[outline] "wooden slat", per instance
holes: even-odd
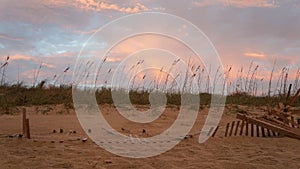
[[[212,135],[213,138],[215,136],[217,131],[219,128],[219,126],[217,126]]]
[[[272,110],[268,113],[271,115],[273,115],[278,116],[281,120],[281,122],[279,120],[278,123],[282,123],[283,123],[287,125],[289,125],[289,123],[294,123],[287,117],[291,117],[291,114],[289,113],[282,113],[282,112],[275,109]],[[277,120],[273,118],[273,119],[268,116],[270,119],[271,120]]]
[[[251,137],[254,137],[254,124],[252,123],[250,123],[251,127]]]
[[[25,133],[26,138],[30,139],[31,138],[30,133],[29,119],[26,119],[25,124],[26,128]]]
[[[277,133],[275,131],[271,130],[273,135],[273,136],[277,136]]]
[[[271,135],[271,133],[269,129],[267,129],[267,132],[269,138]]]
[[[237,123],[234,134],[236,137],[237,134],[240,122],[241,121],[237,121]]]
[[[241,136],[243,134],[244,124],[245,126],[245,121],[243,119],[242,121],[240,133]]]
[[[259,128],[259,125],[256,125],[256,136],[259,137],[260,137],[259,130],[260,126]]]
[[[249,131],[248,133],[249,129],[249,124],[246,120],[246,133],[245,133],[247,137],[249,135]]]
[[[229,136],[228,135],[228,131],[230,123],[227,123],[225,133],[225,137]]]
[[[269,121],[268,121],[261,119],[254,118],[250,117],[247,117],[244,115],[248,123],[255,124],[260,126],[271,130],[284,135],[295,138],[300,139],[300,130],[297,128],[289,128],[285,126],[281,126],[275,123],[275,124]]]
[[[24,107],[22,110],[22,132],[24,136],[26,132],[26,110]]]
[[[232,136],[233,131],[235,123],[235,121],[233,121],[231,125],[229,136]]]
[[[265,133],[265,129],[262,127],[261,126],[261,131],[262,137],[266,137]]]

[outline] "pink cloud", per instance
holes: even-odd
[[[262,53],[248,52],[243,54],[246,56],[252,58],[260,58],[261,59],[266,57],[267,56],[263,53]]]
[[[49,1],[45,1],[45,3],[47,3],[51,5],[62,6],[72,6],[78,8],[82,10],[92,11],[96,11],[96,12],[104,10],[110,10],[122,12],[127,13],[135,13],[147,10],[149,9],[141,3],[136,3],[135,5],[131,6],[124,7],[117,4],[104,2],[103,1],[95,0],[80,0],[70,1],[72,0],[67,1],[55,0],[51,0]]]
[[[210,6],[218,5],[220,4],[226,6],[231,6],[239,8],[255,7],[270,8],[274,8],[278,7],[278,4],[277,4],[272,0],[273,1],[269,0],[205,0],[201,1],[198,1],[194,2],[195,5],[199,7]]]
[[[220,0],[227,5],[231,6],[240,7],[238,8],[252,7],[256,7],[273,8],[278,7],[278,5],[272,0],[273,1],[267,0]]]
[[[0,39],[4,39],[14,41],[20,41],[24,39],[16,37],[15,37],[3,34],[0,34]]]
[[[116,58],[108,57],[106,60],[106,62],[118,62],[122,61],[122,58],[118,58],[114,57]]]
[[[44,66],[48,68],[55,68],[55,66],[51,64],[43,63],[42,62],[42,66]]]
[[[93,29],[91,30],[86,31],[82,30],[75,30],[72,32],[79,34],[91,34],[95,33],[98,29]]]
[[[35,59],[31,56],[19,54],[17,54],[9,57],[11,58],[9,59],[14,60],[27,60],[28,61],[33,60]]]

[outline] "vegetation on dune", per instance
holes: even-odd
[[[253,105],[257,106],[270,105],[274,105],[280,102],[284,102],[286,97],[295,95],[300,87],[300,68],[296,71],[295,76],[291,77],[291,71],[286,66],[278,72],[275,79],[275,61],[269,78],[263,78],[258,75],[259,66],[251,62],[247,71],[242,68],[238,71],[235,80],[230,79],[232,67],[227,67],[222,72],[219,66],[211,80],[208,73],[203,66],[196,64],[189,59],[188,67],[193,74],[188,74],[188,69],[172,79],[168,74],[164,74],[163,70],[170,72],[175,69],[179,59],[176,59],[169,69],[162,67],[155,77],[149,77],[145,74],[141,74],[140,80],[137,80],[138,67],[142,65],[144,61],[140,60],[132,65],[128,65],[128,70],[124,68],[125,74],[133,79],[127,83],[130,87],[129,97],[132,104],[143,105],[148,105],[150,91],[158,91],[166,93],[167,101],[168,105],[181,105],[181,93],[191,93],[199,95],[201,105],[209,105],[212,97],[211,92],[216,90],[217,86],[222,88],[219,90],[223,94],[227,93],[226,104]],[[67,84],[65,81],[65,75],[70,68],[69,66],[59,74],[54,76],[52,80],[53,84],[48,84],[48,80],[38,81],[38,80],[43,63],[40,64],[35,71],[32,86],[26,86],[18,79],[16,84],[10,84],[6,83],[7,71],[10,59],[8,55],[0,65],[0,114],[10,114],[11,109],[20,106],[40,105],[51,104],[64,104],[71,108],[73,103],[72,92],[72,85],[62,85],[58,86],[57,84]],[[96,90],[95,94],[98,104],[113,104],[114,102],[112,98],[111,89],[107,87],[103,87]],[[97,73],[97,77],[94,82],[94,88],[98,84],[98,76],[103,75],[105,83],[99,83],[107,85],[111,74],[112,67],[104,75],[99,73],[106,61],[106,57],[102,61]],[[90,75],[87,69],[92,62],[82,63],[84,71],[79,73],[83,81]],[[175,88],[177,82],[176,79],[181,78],[184,86]],[[300,106],[299,98],[295,101],[295,105]],[[126,95],[120,86],[117,90]],[[263,82],[267,80],[268,84],[267,89]],[[77,86],[75,82],[72,82],[73,86]],[[294,84],[289,88],[289,83]],[[120,81],[124,81],[122,75]],[[213,70],[209,70],[211,73]],[[221,78],[223,75],[224,79]]]
[[[73,102],[72,97],[72,86],[49,87],[45,87],[37,84],[37,87],[28,87],[18,84],[19,85],[4,86],[0,86],[0,112],[3,114],[10,114],[11,109],[17,106],[44,105],[49,104],[59,104],[72,105]],[[269,96],[252,96],[246,93],[237,93],[227,96],[226,103],[227,104],[252,105],[257,106],[263,106],[270,103],[274,105],[280,101],[285,100],[279,96],[267,97]],[[129,92],[129,97],[132,104],[145,105],[149,105],[149,92],[145,91],[133,91],[133,90]],[[113,104],[113,98],[112,100],[111,90],[107,88],[102,88],[96,92],[96,99],[99,104]],[[167,105],[181,105],[181,94],[166,94],[167,98]],[[209,105],[211,98],[211,94],[203,93],[199,95],[201,105]],[[300,106],[300,98],[294,103],[298,106]]]

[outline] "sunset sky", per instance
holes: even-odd
[[[165,12],[181,17],[191,22],[204,32],[215,46],[225,67],[232,66],[235,72],[242,67],[248,67],[251,61],[260,66],[261,76],[267,76],[272,67],[275,60],[277,61],[276,67],[278,71],[287,65],[293,71],[300,67],[300,0],[196,0],[130,0],[126,1],[118,0],[28,0],[24,1],[16,0],[0,0],[0,49],[1,63],[5,63],[6,55],[10,56],[9,64],[7,68],[7,82],[16,82],[19,74],[19,80],[28,83],[32,83],[35,70],[42,64],[39,79],[53,79],[54,75],[60,76],[69,65],[71,69],[65,74],[64,81],[69,83],[76,58],[82,46],[97,29],[115,19],[130,14],[142,12]],[[125,49],[120,49],[119,53],[128,54],[130,45]],[[110,59],[111,63],[117,64],[120,60]]]

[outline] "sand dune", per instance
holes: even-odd
[[[284,137],[280,137],[276,138],[272,137],[267,138],[239,136],[224,137],[224,127],[226,123],[235,119],[235,113],[231,108],[227,108],[220,124],[220,128],[215,137],[211,138],[203,144],[198,144],[198,135],[184,140],[171,150],[158,156],[142,159],[135,159],[120,157],[106,151],[90,140],[83,142],[79,139],[87,137],[79,123],[74,110],[66,110],[63,105],[52,106],[26,107],[30,121],[31,133],[32,139],[19,138],[15,137],[11,138],[7,136],[22,132],[21,118],[21,114],[0,116],[0,168],[116,168],[118,169],[125,168],[206,168],[251,169],[255,168],[300,169],[300,141],[295,139]],[[176,107],[168,107],[165,113],[157,120],[152,124],[141,124],[133,123],[125,119],[117,113],[116,109],[109,105],[103,105],[100,107],[108,122],[118,131],[127,135],[131,134],[143,137],[149,137],[158,134],[170,126],[177,116],[178,110]],[[190,133],[193,134],[198,132],[203,124],[207,112],[207,108],[203,108],[200,112],[196,123]],[[58,132],[61,128],[65,131],[62,133]],[[259,112],[257,108],[250,108]],[[57,132],[53,133],[54,128]],[[140,109],[146,109],[141,106]]]

